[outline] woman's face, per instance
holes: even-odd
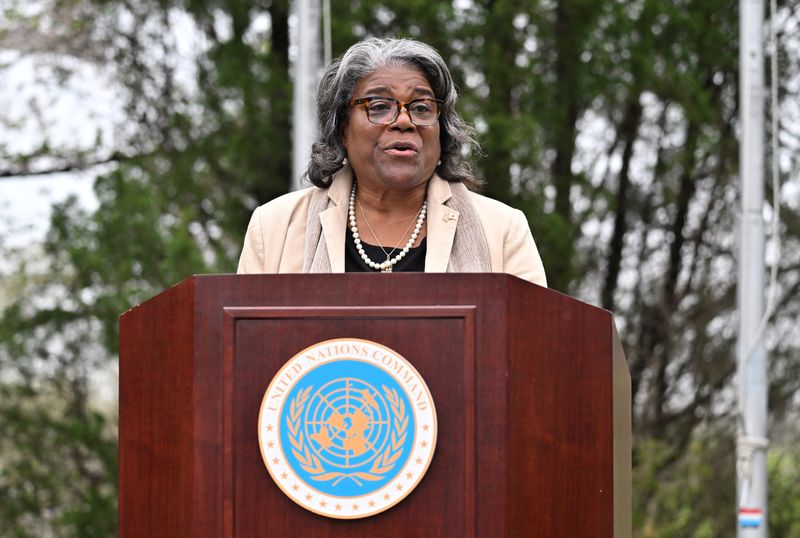
[[[369,188],[383,190],[408,191],[425,184],[431,177],[440,158],[439,124],[428,126],[417,126],[412,123],[405,109],[401,111],[396,121],[389,125],[370,124],[364,106],[354,106],[350,111],[348,122],[343,132],[343,140],[348,160],[360,184]],[[422,72],[410,66],[382,67],[361,80],[353,89],[353,99],[372,96],[393,97],[403,104],[422,97],[435,98],[432,88]]]

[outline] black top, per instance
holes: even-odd
[[[411,249],[392,269],[393,272],[424,272],[426,249],[426,238],[423,238],[419,246]],[[345,272],[380,272],[380,270],[376,270],[369,267],[360,256],[353,239],[351,231],[347,228],[346,233],[345,262]],[[386,259],[386,255],[380,247],[365,243],[362,238],[361,244],[368,257],[375,263],[383,263]],[[399,253],[400,249],[391,252],[392,247],[383,247],[393,258]]]

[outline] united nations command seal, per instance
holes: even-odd
[[[388,509],[406,497],[422,479],[432,459],[436,443],[437,425],[434,404],[425,382],[412,365],[393,350],[371,341],[356,339],[337,339],[321,342],[302,351],[289,360],[273,378],[263,398],[259,414],[258,435],[262,457],[271,476],[284,493],[304,508],[327,517],[347,519],[368,517]]]

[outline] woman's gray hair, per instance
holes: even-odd
[[[469,155],[479,153],[479,147],[472,128],[459,115],[455,109],[457,94],[452,77],[441,55],[429,45],[409,39],[386,39],[370,38],[354,44],[341,56],[332,62],[323,74],[319,87],[317,101],[319,128],[319,137],[312,147],[311,156],[306,175],[315,186],[326,188],[331,184],[333,174],[342,168],[346,154],[343,144],[342,133],[348,120],[353,89],[365,77],[383,67],[410,66],[418,69],[424,74],[432,88],[436,98],[442,100],[443,104],[439,120],[441,153],[436,172],[443,179],[453,182],[462,182],[471,189],[476,189],[483,183],[473,176]]]

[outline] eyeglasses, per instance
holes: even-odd
[[[407,103],[403,103],[391,97],[374,96],[354,99],[349,102],[351,106],[363,105],[366,111],[369,122],[381,125],[390,125],[398,119],[401,110],[405,109],[409,116],[412,123],[417,126],[429,126],[437,124],[440,113],[441,100],[430,98],[422,98],[413,100]]]

